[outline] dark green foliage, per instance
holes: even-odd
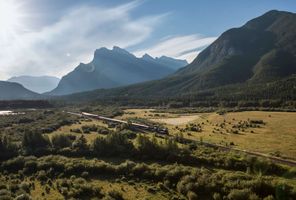
[[[122,155],[132,152],[133,148],[133,146],[131,142],[130,142],[125,134],[123,134],[115,132],[115,133],[110,134],[105,138],[96,138],[93,143],[93,149],[96,155],[103,156],[107,156]]]
[[[101,189],[90,184],[83,178],[75,178],[71,180],[63,179],[57,183],[57,188],[60,193],[67,199],[72,199],[70,198],[79,199],[90,199],[95,197],[97,198],[101,198],[104,196],[101,192]]]
[[[74,133],[82,133],[80,129],[76,128],[78,129],[71,129],[70,131]]]
[[[186,166],[178,164],[151,164],[139,163],[132,161],[125,161],[117,164],[98,160],[81,159],[81,158],[74,159],[58,156],[47,156],[36,159],[35,157],[20,157],[1,163],[0,172],[6,171],[10,173],[16,173],[20,170],[24,170],[28,163],[36,163],[36,169],[32,171],[32,174],[36,174],[36,178],[43,183],[50,186],[49,180],[58,176],[61,177],[56,185],[57,190],[65,197],[70,198],[88,198],[96,196],[101,198],[103,196],[100,189],[91,184],[83,178],[75,178],[78,176],[82,176],[88,179],[102,175],[104,177],[125,177],[124,181],[131,180],[149,180],[158,183],[160,189],[165,192],[173,190],[189,198],[193,199],[197,197],[207,199],[213,198],[217,200],[222,198],[233,199],[259,199],[275,197],[281,199],[294,199],[296,196],[292,186],[288,184],[279,184],[282,179],[275,179],[271,176],[260,176],[249,174],[244,172],[215,169],[199,167]],[[116,197],[120,198],[120,193],[115,192],[111,195],[109,192],[108,196],[115,198]],[[18,190],[19,186],[13,185],[9,188],[14,191]],[[21,189],[28,190],[27,184],[21,184]],[[154,193],[158,190],[154,188]],[[212,162],[217,162],[213,159]]]
[[[12,136],[13,141],[21,141],[25,132],[31,131],[33,132],[50,133],[60,128],[61,126],[70,125],[78,121],[78,117],[67,114],[57,109],[45,110],[24,110],[16,111],[25,114],[13,115],[1,116],[0,125],[0,131],[1,135],[8,135]],[[20,122],[28,122],[26,123],[18,123]],[[13,125],[17,123],[17,126]]]
[[[112,190],[108,192],[108,194],[112,199],[117,200],[123,200],[124,199],[121,193],[115,190]]]
[[[84,133],[97,132],[98,128],[96,125],[85,125],[81,127],[83,132]]]
[[[18,154],[18,150],[17,146],[10,141],[6,136],[4,136],[0,138],[0,160],[4,160],[9,159],[17,155]]]
[[[163,143],[161,143],[157,142],[156,138],[154,137],[151,139],[143,135],[138,135],[137,140],[137,154],[140,158],[145,159],[164,159],[166,160],[171,158],[169,157],[180,157],[184,155],[180,153],[182,151],[178,148],[177,143],[176,141],[172,139],[168,139]]]
[[[74,141],[72,147],[73,145],[73,148],[79,151],[84,151],[88,150],[89,146],[88,147],[87,141],[83,135],[81,136]]]
[[[72,141],[69,137],[68,135],[58,134],[60,135],[54,135],[51,139],[51,143],[53,147],[53,148],[58,149],[66,148],[67,147],[71,147],[72,145]]]
[[[43,136],[40,132],[25,132],[22,142],[22,146],[25,151],[30,154],[33,153],[33,154],[45,150],[50,146],[50,142],[48,138]]]

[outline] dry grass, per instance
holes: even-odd
[[[138,117],[144,118],[165,124],[169,129],[171,134],[175,134],[181,132],[175,127],[185,128],[188,123],[197,123],[202,124],[202,133],[186,131],[182,134],[186,137],[197,140],[201,138],[205,141],[224,145],[228,145],[233,142],[236,148],[269,154],[278,155],[289,158],[296,159],[296,113],[280,112],[269,112],[257,111],[241,112],[227,113],[224,115],[219,115],[215,113],[204,113],[186,114],[154,113],[152,109],[128,109],[123,116],[117,118],[124,119]],[[53,133],[49,134],[50,137],[55,134],[68,134],[81,135],[76,133],[71,133],[70,129],[80,128],[84,125],[90,125],[94,124],[102,126],[108,126],[100,121],[94,120],[88,122],[84,121],[80,124],[76,124],[69,126],[65,126]],[[232,133],[232,126],[239,123],[241,121],[247,121],[248,119],[253,120],[263,120],[266,124],[258,128],[237,129],[239,134]],[[97,137],[102,135],[96,133],[92,133],[88,134],[84,134],[89,143]],[[225,121],[225,127],[221,128],[219,125]]]
[[[169,129],[171,134],[174,134],[180,131],[176,129],[176,125],[180,128],[185,128],[187,123],[204,123],[202,126],[203,131],[201,133],[185,131],[183,135],[189,138],[199,140],[201,138],[205,141],[226,145],[234,143],[235,147],[242,149],[264,153],[278,155],[289,158],[296,159],[296,113],[282,112],[273,112],[253,111],[228,113],[224,115],[219,115],[215,113],[199,113],[188,115],[186,113],[182,114],[176,114],[162,113],[157,116],[148,109],[133,109],[127,111],[135,113],[134,115],[128,114],[123,117],[142,117],[166,124]],[[232,126],[239,123],[241,121],[247,121],[248,119],[253,120],[262,120],[267,124],[261,126],[260,128],[249,128],[242,130],[243,129],[238,130],[239,134],[231,134]],[[219,125],[225,121],[226,126],[222,129]],[[150,117],[152,113],[154,117]]]
[[[87,139],[88,143],[91,143],[95,138],[100,137],[104,137],[104,135],[99,134],[96,132],[92,132],[87,134],[79,133],[74,133],[69,130],[74,129],[80,129],[81,131],[81,127],[85,125],[95,125],[107,127],[108,126],[101,121],[95,120],[88,120],[86,121],[81,121],[81,123],[79,124],[73,124],[69,126],[64,126],[60,128],[56,131],[52,132],[54,133],[47,134],[49,138],[57,134],[74,135],[78,137],[82,135]]]
[[[114,190],[118,191],[122,193],[124,199],[128,199],[149,200],[161,200],[168,199],[168,198],[167,194],[161,192],[151,193],[147,191],[149,184],[143,183],[137,183],[121,182],[117,183],[111,180],[111,183],[110,180],[96,180],[95,179],[94,184],[102,188],[103,193],[107,194],[110,191]]]
[[[200,115],[181,115],[177,117],[168,118],[164,118],[150,119],[153,121],[167,124],[172,125],[182,125],[186,124],[185,125],[196,120],[200,118]]]
[[[41,185],[42,184],[38,181],[36,181],[34,182],[35,186],[35,189],[31,191],[30,195],[32,196],[34,200],[45,200],[43,199],[50,200],[63,200],[64,198],[58,191],[52,188],[51,189],[49,194],[47,194],[45,190],[45,186]]]

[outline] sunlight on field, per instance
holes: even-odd
[[[189,116],[185,115],[181,115],[181,116],[174,118],[164,118],[154,119],[150,119],[153,121],[167,124],[172,125],[183,125],[196,120],[200,118],[200,116],[198,115],[187,115]]]
[[[180,133],[180,129],[184,129],[183,132],[184,137],[200,141],[201,140],[218,144],[232,146],[244,150],[259,152],[273,155],[295,159],[296,157],[296,113],[282,112],[275,112],[253,111],[228,113],[221,115],[214,113],[195,113],[191,114],[183,113],[179,114],[159,113],[150,109],[134,109],[125,111],[128,113],[124,117],[140,117],[164,124],[169,128],[171,134],[175,134]],[[232,128],[240,123],[246,122],[249,120],[263,120],[264,125],[256,125],[259,127],[237,128]],[[200,124],[202,128],[202,132],[196,132],[185,130],[187,124]],[[221,127],[221,126],[224,122],[226,124]]]
[[[210,115],[205,119],[212,123],[212,125],[205,122],[204,128],[204,132],[196,134],[193,136],[198,137],[202,136],[206,140],[218,142],[233,142],[235,146],[237,146],[242,149],[246,149],[252,151],[256,151],[265,153],[269,153],[278,154],[283,156],[287,156],[291,158],[296,158],[296,113],[274,112],[267,112],[253,111],[255,112],[250,112],[228,113],[222,116],[215,114]],[[230,129],[233,124],[236,124],[240,121],[247,121],[248,119],[255,120],[263,120],[266,124],[261,126],[260,128],[253,128],[245,129],[243,133],[242,129],[238,134],[227,134],[225,129]],[[225,119],[226,123],[226,127],[221,129],[221,133],[213,133],[213,129],[215,124],[224,122]],[[227,121],[228,123],[233,123],[227,125]]]

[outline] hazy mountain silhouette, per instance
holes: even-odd
[[[15,77],[12,77],[6,81],[19,83],[22,85],[26,88],[30,90],[38,93],[42,93],[50,91],[57,87],[58,83],[59,83],[60,79],[55,77],[49,76],[19,76]]]
[[[42,96],[23,87],[21,84],[17,83],[8,82],[4,81],[0,81],[0,100],[20,100],[31,99],[38,99],[42,97]]]

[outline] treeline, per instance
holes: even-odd
[[[152,107],[152,106],[178,108],[183,107],[225,107],[234,108],[234,107],[251,109],[249,108],[268,108],[282,110],[280,109],[292,110],[296,110],[296,76],[293,76],[284,80],[261,84],[242,84],[228,85],[226,86],[203,90],[191,90],[187,91],[179,90],[166,94],[162,94],[162,96],[152,94],[145,94],[139,93],[131,94],[128,96],[119,94],[111,96],[107,94],[96,99],[96,97],[92,97],[89,99],[94,99],[104,105],[105,103],[126,106]]]
[[[108,99],[108,102],[117,104],[119,106],[126,106],[144,108],[149,107],[172,108],[197,108],[200,110],[205,109],[205,112],[211,112],[223,108],[231,109],[239,111],[250,110],[275,111],[287,111],[296,112],[296,100],[270,99],[259,99],[261,98],[252,99],[234,98],[225,99],[219,98],[212,98],[206,99],[195,98],[191,96],[184,96],[172,98],[152,98],[146,97],[145,99],[137,98],[138,99],[130,98],[131,99],[123,98],[117,98],[115,101]],[[98,101],[104,105],[107,100],[106,99],[103,101]]]
[[[30,108],[50,108],[54,106],[48,101],[44,100],[12,100],[10,101],[0,101],[0,109],[13,109]]]

